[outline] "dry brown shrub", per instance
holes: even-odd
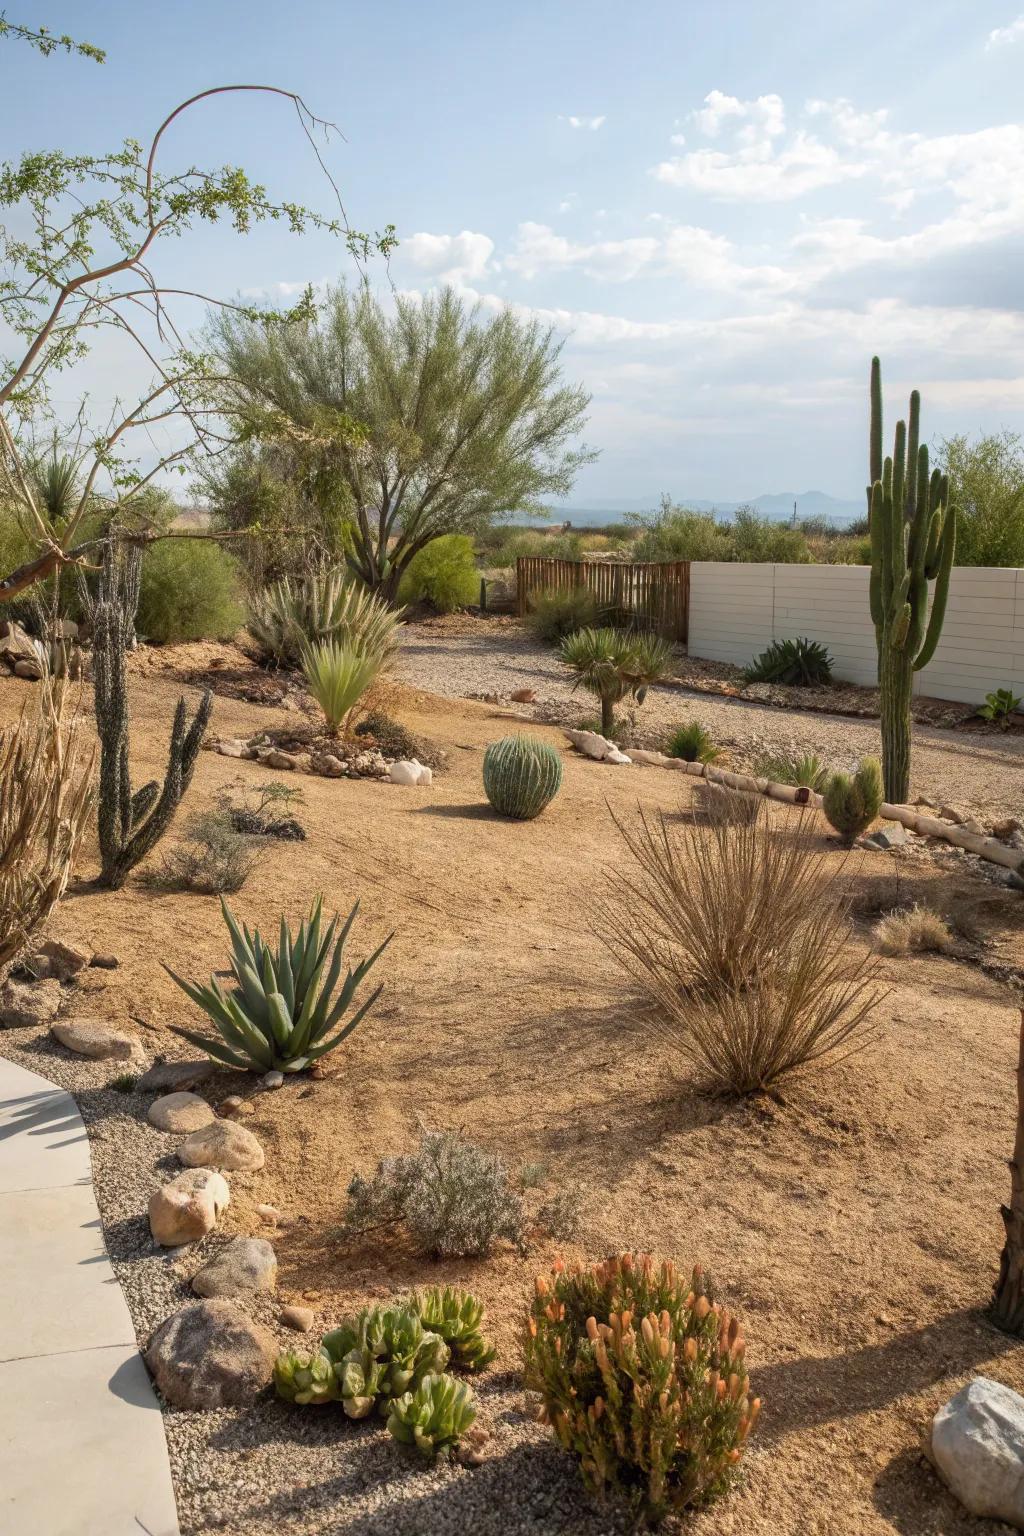
[[[595,931],[652,1002],[643,1022],[662,1040],[691,1063],[715,1087],[743,1093],[764,1089],[789,1070],[835,1053],[850,1054],[873,1036],[869,1015],[880,998],[876,962],[867,950],[851,951],[847,901],[842,882],[843,867],[815,849],[810,819],[790,814],[777,825],[764,816],[749,824],[713,820],[705,827],[688,827],[639,813],[633,823],[616,822],[635,863],[633,870],[611,872],[608,897],[599,904]]]
[[[24,711],[16,724],[0,734],[0,969],[13,959],[33,932],[41,926],[65,890],[73,862],[90,819],[94,803],[93,762],[95,750],[84,741],[81,720],[68,707],[64,686],[48,681],[39,685],[40,697],[34,716]]]
[[[899,956],[914,952],[948,952],[953,946],[953,936],[944,918],[938,913],[924,905],[917,904],[910,908],[891,911],[876,925],[875,934],[880,952],[890,956]]]

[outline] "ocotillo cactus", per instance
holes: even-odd
[[[108,539],[105,544],[97,598],[92,610],[94,630],[94,705],[100,745],[100,780],[98,822],[101,863],[98,885],[113,889],[122,887],[131,869],[150,851],[166,830],[190,782],[212,708],[212,693],[205,692],[189,725],[185,698],[179,698],[172,728],[166,775],[162,785],[155,779],[132,792],[128,758],[130,719],[124,661],[132,640],[139,598],[141,555],[139,548]]]
[[[955,511],[949,506],[948,478],[936,469],[929,474],[928,446],[919,443],[920,397],[916,390],[910,396],[909,423],[897,422],[893,454],[882,462],[882,406],[880,364],[876,356],[871,367],[870,486],[868,490],[871,543],[870,607],[878,645],[883,777],[886,799],[891,803],[906,803],[910,788],[911,699],[913,675],[932,659],[942,628],[955,548]],[[929,585],[935,583],[929,617],[928,610]]]

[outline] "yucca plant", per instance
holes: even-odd
[[[391,934],[371,955],[347,971],[339,992],[346,943],[359,908],[358,901],[340,929],[338,914],[322,932],[322,895],[293,937],[283,916],[276,951],[264,941],[259,932],[240,925],[222,899],[222,911],[231,937],[233,989],[226,992],[215,975],[206,987],[185,980],[165,965],[169,975],[210,1018],[221,1035],[218,1041],[178,1025],[175,1031],[220,1062],[245,1070],[296,1073],[340,1044],[359,1024],[384,989],[381,984],[339,1029],[360,984],[390,942]]]
[[[747,667],[743,675],[745,682],[764,682],[792,686],[819,686],[831,682],[833,662],[830,653],[824,645],[803,636],[773,642]]]
[[[602,713],[602,733],[606,736],[613,730],[615,705],[628,695],[642,705],[649,686],[664,677],[669,669],[672,653],[670,643],[653,634],[605,628],[585,628],[566,638],[559,649],[559,659],[578,675],[574,687],[582,686],[600,698]]]
[[[690,762],[712,763],[722,756],[721,749],[716,745],[707,729],[700,722],[693,720],[676,729],[667,740],[665,750],[667,756]]]
[[[830,777],[830,770],[816,753],[763,755],[755,761],[754,772],[756,776],[777,783],[807,788],[819,793],[823,791]]]
[[[250,598],[248,627],[267,657],[279,664],[300,665],[304,648],[330,639],[354,646],[365,656],[376,656],[385,667],[397,652],[401,613],[372,593],[338,571],[326,571],[296,581],[285,577]]]
[[[379,656],[365,653],[354,646],[333,639],[302,648],[302,668],[308,687],[324,713],[329,733],[336,734],[346,723],[351,713],[380,670],[381,662]]]
[[[475,1420],[476,1414],[471,1387],[446,1374],[425,1376],[414,1391],[407,1392],[392,1402],[387,1423],[388,1430],[398,1442],[414,1446],[423,1456],[434,1457],[453,1448]]]

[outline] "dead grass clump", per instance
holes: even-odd
[[[30,936],[44,922],[66,888],[71,868],[92,814],[95,792],[92,774],[93,755],[84,744],[77,715],[69,718],[63,686],[47,681],[40,685],[39,707],[33,718],[24,712],[16,725],[0,735],[0,969],[15,957]]]
[[[695,815],[706,822],[745,825],[752,825],[758,821],[765,804],[763,796],[742,791],[736,791],[710,781],[701,781],[693,787],[693,802]]]
[[[231,817],[221,811],[192,817],[187,824],[185,838],[165,853],[160,863],[144,871],[139,882],[150,889],[163,892],[189,891],[197,894],[218,895],[237,892],[245,882],[264,851],[258,837],[236,833]]]
[[[944,918],[932,909],[918,903],[908,909],[890,911],[876,926],[875,934],[881,954],[899,956],[917,952],[948,952],[953,946],[953,936]]]
[[[881,994],[874,984],[878,965],[868,951],[851,952],[847,900],[837,871],[814,845],[812,826],[798,814],[776,825],[763,816],[748,824],[712,820],[707,827],[682,828],[662,818],[653,823],[640,812],[634,824],[616,823],[638,868],[635,873],[612,872],[609,898],[600,904],[596,932],[654,1005],[644,1020],[654,1033],[698,1069],[714,1087],[744,1094],[766,1088],[784,1073],[825,1056],[855,1050],[870,1038],[869,1016]]]

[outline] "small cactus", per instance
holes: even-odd
[[[549,745],[526,735],[507,736],[486,749],[483,766],[483,784],[489,801],[498,812],[515,819],[527,820],[538,816],[557,794],[562,782],[562,765],[558,753]]]
[[[398,1442],[414,1446],[423,1455],[432,1457],[453,1447],[474,1422],[476,1412],[470,1387],[448,1375],[427,1374],[413,1391],[407,1392],[392,1403],[387,1423],[388,1430]]]
[[[838,772],[832,775],[824,791],[822,807],[829,822],[838,833],[847,847],[851,847],[859,835],[865,831],[877,817],[883,801],[881,765],[875,757],[865,757],[852,777],[846,773]]]
[[[441,1337],[450,1350],[452,1368],[479,1371],[495,1357],[496,1349],[479,1332],[484,1312],[482,1304],[470,1293],[451,1286],[436,1286],[415,1297],[413,1303],[424,1326]]]

